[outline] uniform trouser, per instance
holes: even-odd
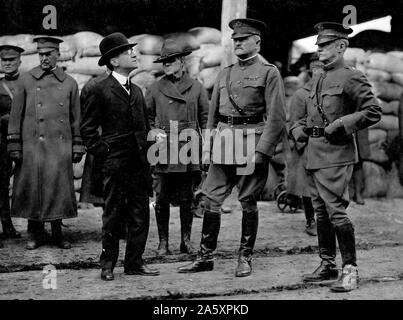
[[[102,220],[103,224],[102,229],[102,253],[100,259],[102,269],[114,269],[119,255],[119,242],[121,227],[122,212],[125,211],[127,215],[127,237],[126,250],[124,262],[124,268],[129,270],[135,268],[141,264],[149,229],[149,213],[148,190],[145,186],[145,180],[142,172],[130,173],[126,171],[118,171],[112,174],[105,173],[103,182],[104,186],[104,197],[105,205]]]
[[[10,215],[9,185],[10,183],[11,170],[12,164],[10,158],[9,158],[6,150],[4,150],[2,145],[0,153],[0,218],[2,222],[7,222],[11,220]]]
[[[200,172],[184,172],[182,173],[167,173],[155,174],[159,182],[155,184],[156,200],[155,213],[160,241],[164,240],[168,242],[170,207],[171,200],[180,205],[180,216],[182,240],[186,237],[186,240],[190,240],[190,235],[193,218],[193,213],[191,209],[193,198],[193,184]]]
[[[317,226],[319,253],[322,260],[327,264],[335,266],[336,248],[336,236],[338,241],[342,259],[343,266],[347,264],[356,265],[356,254],[355,245],[354,228],[346,213],[346,210],[349,204],[348,185],[352,175],[353,165],[335,167],[315,170],[311,171],[315,186],[313,191],[312,201],[315,211],[317,219]]]
[[[230,195],[234,186],[238,185],[238,199],[241,204],[243,213],[242,218],[242,230],[241,241],[239,251],[240,256],[250,257],[252,254],[257,234],[258,224],[258,217],[257,200],[260,196],[266,183],[268,174],[268,163],[260,165],[256,165],[254,172],[249,175],[237,175],[237,166],[229,165],[211,164],[205,181],[202,188],[205,198],[205,211],[203,219],[202,234],[200,249],[200,255],[205,259],[211,259],[213,251],[216,249],[218,235],[220,227],[221,207],[226,198]]]

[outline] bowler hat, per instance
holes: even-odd
[[[100,42],[99,47],[102,56],[101,57],[98,62],[98,65],[101,66],[105,65],[108,61],[110,59],[117,55],[120,52],[132,47],[138,43],[129,43],[127,38],[120,32],[116,32],[111,34],[107,36]]]
[[[168,38],[164,42],[161,49],[161,53],[159,58],[154,61],[154,63],[162,63],[168,59],[179,56],[185,56],[190,54],[193,50],[188,46],[187,46],[183,43],[173,39]]]
[[[345,27],[343,24],[331,22],[323,22],[316,24],[314,27],[318,34],[316,45],[324,44],[325,43],[340,39],[348,39],[348,35],[352,33],[354,31],[349,27]]]
[[[20,47],[12,45],[1,45],[0,48],[0,58],[6,59],[9,58],[13,58],[18,57],[23,51],[24,53],[24,49]]]
[[[235,19],[230,21],[229,23],[229,27],[234,31],[232,35],[232,39],[241,38],[253,35],[256,35],[261,36],[262,33],[267,29],[267,25],[263,22],[255,19],[244,18],[242,19]]]
[[[63,40],[57,37],[47,36],[38,36],[33,39],[33,42],[37,42],[37,51],[40,53],[44,53],[49,52],[55,49],[59,49],[60,45],[60,43],[64,41]]]

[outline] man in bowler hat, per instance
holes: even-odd
[[[112,33],[104,38],[99,45],[102,56],[98,62],[100,66],[107,65],[112,72],[107,78],[96,83],[88,93],[83,110],[83,117],[81,125],[81,132],[88,152],[102,160],[104,210],[102,219],[103,223],[102,230],[101,279],[109,281],[114,279],[113,271],[119,255],[120,224],[122,209],[126,205],[127,236],[126,252],[124,262],[124,272],[128,275],[135,275],[154,276],[159,275],[159,271],[147,267],[142,258],[145,247],[149,229],[149,196],[152,196],[151,176],[147,159],[147,134],[150,129],[146,111],[146,106],[141,89],[129,81],[129,73],[137,67],[136,55],[133,49],[136,43],[129,43],[126,37],[120,33]],[[101,135],[97,129],[101,127]]]
[[[216,249],[221,219],[221,206],[236,184],[239,191],[238,198],[242,207],[242,228],[238,262],[234,276],[241,277],[249,276],[252,271],[252,256],[258,228],[258,214],[257,201],[265,185],[268,174],[268,161],[274,155],[275,149],[285,129],[285,97],[283,84],[279,71],[274,65],[262,62],[258,55],[261,44],[261,36],[266,27],[265,23],[252,19],[235,19],[228,24],[233,30],[234,51],[238,61],[221,71],[217,77],[213,91],[208,118],[207,128],[216,130],[218,136],[225,132],[234,134],[233,139],[214,139],[211,156],[212,160],[203,188],[205,196],[203,224],[199,255],[193,263],[179,268],[179,273],[188,273],[213,270],[214,265],[212,252]],[[237,153],[233,156],[226,150],[247,150],[249,162],[246,166],[253,164],[251,172],[240,170],[246,163],[240,160]],[[205,155],[210,156],[210,148],[205,144]],[[253,135],[253,144],[251,147],[248,134]],[[242,132],[241,139],[237,139],[236,132]]]
[[[322,261],[319,267],[311,273],[302,276],[305,282],[318,282],[330,280],[336,280],[331,287],[331,291],[346,292],[358,288],[358,271],[357,267],[354,228],[346,213],[349,204],[348,185],[352,175],[354,164],[358,161],[354,133],[378,122],[381,116],[381,110],[366,78],[361,72],[345,64],[343,56],[349,44],[348,35],[352,33],[352,29],[337,23],[319,23],[314,27],[318,33],[317,41],[319,60],[324,63],[323,72],[315,74],[310,86],[304,115],[290,127],[290,132],[297,142],[307,143],[307,154],[306,167],[313,179],[312,200],[317,220],[317,227],[319,250],[319,254]],[[336,237],[338,241],[342,260],[342,272],[339,278],[335,260],[336,254]]]

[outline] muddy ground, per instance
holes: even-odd
[[[149,237],[144,257],[146,262],[159,269],[162,275],[155,277],[129,276],[123,274],[122,263],[125,242],[121,240],[121,251],[118,266],[115,271],[115,282],[100,281],[99,256],[101,249],[101,209],[80,210],[78,219],[65,220],[65,235],[72,243],[72,249],[64,251],[48,244],[33,251],[25,251],[26,233],[26,222],[21,219],[14,219],[16,228],[22,232],[22,239],[4,241],[4,248],[0,249],[0,299],[204,299],[208,300],[227,299],[255,300],[260,299],[403,299],[403,199],[379,200],[367,199],[365,207],[352,203],[348,210],[350,217],[355,225],[358,253],[359,273],[361,281],[360,289],[349,293],[341,294],[330,293],[328,287],[304,284],[301,280],[301,275],[314,269],[319,263],[316,238],[304,233],[304,215],[301,210],[295,214],[281,213],[274,202],[259,202],[260,221],[252,276],[245,278],[235,278],[234,273],[240,238],[241,222],[241,210],[234,193],[226,202],[234,211],[223,216],[217,251],[214,271],[188,275],[178,274],[176,268],[192,260],[194,256],[179,253],[180,235],[178,208],[171,208],[170,245],[173,254],[164,258],[156,257],[156,250],[158,243],[154,212],[152,211]],[[44,277],[43,268],[50,264],[56,268],[56,289],[44,289]],[[200,239],[202,219],[195,219],[192,236],[192,243],[197,249]]]

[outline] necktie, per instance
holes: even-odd
[[[130,82],[128,78],[126,82],[124,85],[124,86],[128,92],[129,90],[130,92]]]

